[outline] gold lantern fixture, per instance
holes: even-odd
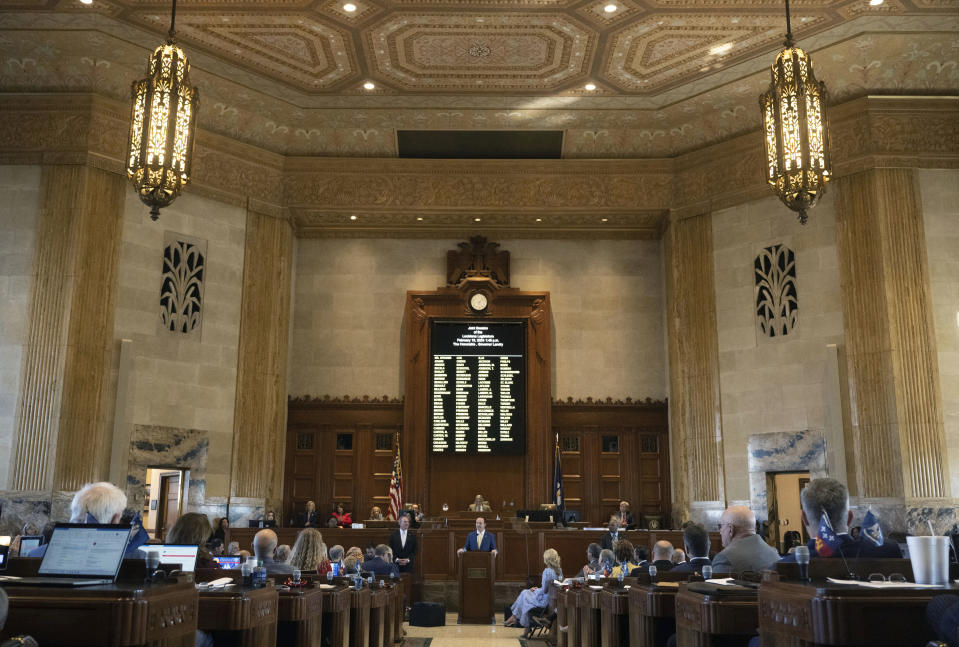
[[[142,202],[151,208],[151,219],[157,220],[160,208],[170,205],[190,179],[198,103],[198,90],[190,85],[189,74],[190,66],[184,53],[175,43],[174,32],[176,0],[173,0],[170,29],[167,42],[156,49],[150,58],[146,78],[132,82],[132,95],[133,100],[127,158],[127,172]]]
[[[786,37],[783,50],[779,53],[771,69],[771,83],[768,91],[760,96],[767,167],[766,180],[786,206],[797,212],[801,224],[807,223],[807,210],[815,206],[825,190],[825,185],[831,178],[825,84],[816,80],[808,54],[794,44],[790,25],[789,2],[786,0]]]

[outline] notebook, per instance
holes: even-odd
[[[72,587],[110,584],[115,581],[129,540],[131,527],[126,524],[79,524],[57,523],[43,557],[36,577],[0,576],[0,582],[17,586],[59,586]]]
[[[176,565],[176,568],[182,572],[194,572],[198,550],[198,546],[193,545],[155,544],[145,544],[137,549],[145,553],[149,551],[156,551],[160,553],[160,563],[166,565]]]

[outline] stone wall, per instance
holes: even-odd
[[[760,518],[766,518],[765,470],[751,468],[755,458],[749,447],[765,447],[762,434],[777,434],[775,445],[776,464],[789,465],[789,469],[809,469],[845,480],[845,471],[836,350],[844,335],[835,236],[835,213],[829,193],[811,213],[807,226],[800,226],[794,214],[772,196],[713,214],[713,239],[723,436],[727,500],[752,505]],[[764,333],[757,320],[756,258],[764,249],[780,244],[793,251],[798,312],[792,331],[771,337]],[[823,451],[816,453],[815,462],[802,468],[799,447],[824,442],[828,465],[819,465]],[[803,439],[791,446],[788,439]]]
[[[553,333],[552,393],[554,397],[665,398],[666,391],[661,244],[657,241],[496,240],[511,254],[511,285],[522,290],[550,291]],[[432,290],[445,284],[445,251],[457,248],[455,240],[348,240],[298,239],[295,266],[292,344],[289,367],[290,395],[364,395],[397,397],[403,393],[401,366],[403,333],[401,329],[406,290]]]
[[[39,166],[0,166],[0,271],[0,458],[0,491],[6,488],[12,445],[17,403],[21,377],[20,373],[26,335],[30,293],[41,175]]]

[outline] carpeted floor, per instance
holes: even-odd
[[[412,637],[406,636],[403,642],[404,647],[428,647],[432,641],[432,637]]]

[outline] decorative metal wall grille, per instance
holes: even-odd
[[[784,245],[774,245],[763,249],[754,262],[756,290],[756,312],[758,329],[763,336],[770,337],[784,336],[794,331],[798,322],[798,297],[796,284],[795,253]]]
[[[164,250],[162,279],[160,299],[160,317],[163,327],[172,332],[190,334],[198,331],[201,323],[202,300],[205,269],[205,257],[206,245],[197,241],[188,241],[175,234],[171,236],[168,231],[167,239]]]

